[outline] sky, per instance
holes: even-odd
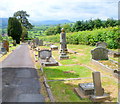
[[[108,18],[118,19],[118,1],[120,0],[0,0],[0,17],[9,18],[7,17],[12,17],[14,13],[20,10],[24,10],[25,11],[30,15],[29,20],[35,21],[52,20],[59,20],[66,19],[71,21],[84,20],[95,19],[99,18],[103,20],[105,20]]]

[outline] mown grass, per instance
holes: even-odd
[[[61,81],[57,82],[48,82],[48,83],[50,86],[54,97],[56,102],[92,102],[88,99],[81,99],[75,94],[74,89],[74,88],[78,86],[76,85],[72,85],[71,83],[71,85],[64,82],[59,82]]]
[[[74,66],[62,66],[50,67],[46,67],[45,66],[44,71],[48,80],[62,79],[71,78],[87,77],[91,77],[91,75],[92,71],[87,68],[83,66],[76,65]]]
[[[73,80],[69,81],[62,81],[48,82],[49,86],[50,85],[54,98],[55,96],[56,102],[92,102],[88,99],[80,99],[76,94],[74,91],[74,88],[78,87],[78,84],[81,83],[90,83],[94,82],[92,80],[92,78],[88,78],[90,79]],[[102,86],[105,90],[106,93],[110,94],[110,100],[106,102],[111,102],[109,101],[115,102],[117,101],[118,93],[117,83],[115,82],[113,82],[115,81],[111,79],[106,77],[102,77],[101,82],[102,80]]]

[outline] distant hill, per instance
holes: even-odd
[[[0,18],[0,28],[6,28],[8,24],[8,18]]]
[[[32,24],[37,26],[42,25],[55,25],[59,24],[72,23],[72,21],[66,20],[48,20],[44,21],[36,21],[38,22],[31,21]]]
[[[72,23],[72,21],[66,20],[48,20],[44,21],[36,21],[38,22],[34,21],[31,21],[29,22],[36,26],[45,25],[55,25],[59,24]],[[0,18],[0,28],[3,27],[1,28],[6,28],[8,24],[8,18]]]

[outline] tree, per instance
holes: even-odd
[[[56,26],[56,34],[59,33],[61,33],[61,28],[60,24]]]
[[[16,43],[19,44],[20,43],[20,39],[22,32],[22,28],[21,24],[16,18],[12,17],[10,17],[8,21],[8,29],[7,27],[8,36],[10,36],[14,39],[12,40],[16,40]]]
[[[27,30],[23,25],[22,28],[22,32],[21,39],[22,37],[22,42],[24,42],[24,39],[25,37],[28,38]]]
[[[113,19],[108,18],[106,22],[105,21],[105,26],[108,27],[110,26],[113,27],[117,25],[118,25],[118,21],[117,21]]]
[[[62,26],[65,30],[65,32],[70,32],[71,30],[71,26],[69,24],[65,24]]]
[[[102,27],[102,21],[100,19],[96,19],[92,22],[94,22],[94,28],[98,28]]]
[[[56,35],[56,28],[55,27],[51,27],[49,28],[45,31],[45,35]]]
[[[14,13],[14,17],[18,19],[23,26],[27,29],[32,29],[33,27],[34,26],[30,23],[29,22],[27,18],[27,17],[31,16],[25,12],[27,11],[20,10],[22,11],[18,11]]]

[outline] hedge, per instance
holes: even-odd
[[[67,39],[67,43],[70,44],[76,44],[91,45],[93,46],[97,43],[95,42],[102,41],[103,41],[107,43],[108,44],[108,48],[115,49],[119,48],[120,43],[119,45],[118,43],[120,42],[116,41],[120,39],[120,33],[118,33],[118,27],[110,27],[108,28],[95,29],[92,31],[81,31],[77,32],[69,33],[66,34]],[[60,34],[56,34],[56,35],[47,36],[39,37],[41,39],[45,41],[47,41],[55,43],[60,41]]]

